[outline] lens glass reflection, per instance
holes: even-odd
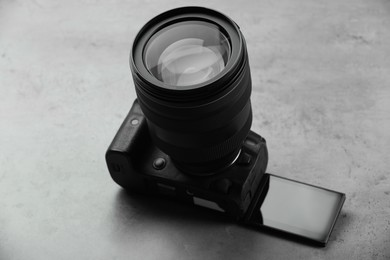
[[[170,25],[160,30],[152,36],[145,48],[144,55],[144,61],[147,68],[152,75],[159,80],[165,83],[168,88],[177,89],[189,89],[194,88],[194,85],[205,82],[217,76],[226,67],[230,53],[230,47],[229,40],[217,25],[201,21],[186,21]]]

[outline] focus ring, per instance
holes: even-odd
[[[215,160],[220,159],[228,154],[227,151],[231,152],[237,150],[241,145],[246,136],[250,129],[252,122],[252,113],[250,109],[247,119],[241,129],[233,135],[224,141],[213,146],[209,147],[207,146],[202,148],[190,149],[184,147],[178,146],[174,146],[170,143],[165,142],[156,136],[154,130],[152,133],[152,138],[155,143],[161,150],[165,151],[169,154],[175,154],[174,159],[183,163],[203,163]]]

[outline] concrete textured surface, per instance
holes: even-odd
[[[0,5],[0,259],[301,259],[390,259],[390,0],[301,1],[282,0],[234,1],[129,1],[113,0],[51,1],[41,0],[21,1],[1,0]],[[316,248],[248,229],[195,208],[157,199],[126,195],[110,178],[104,160],[105,151],[135,98],[135,93],[128,65],[128,56],[133,38],[142,25],[154,16],[165,10],[184,5],[199,5],[214,8],[228,15],[238,23],[247,40],[253,83],[252,101],[254,114],[253,130],[267,139],[270,157],[268,172],[344,192],[348,196],[327,248]]]

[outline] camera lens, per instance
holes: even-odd
[[[231,19],[216,11],[200,7],[184,7],[171,10],[157,16],[147,23],[136,36],[130,56],[130,65],[139,103],[147,121],[150,135],[155,145],[171,157],[177,167],[192,175],[208,175],[222,170],[231,165],[239,153],[243,142],[249,131],[252,121],[252,115],[250,102],[251,80],[245,41],[238,27]]]
[[[230,51],[230,47],[228,39],[219,29],[217,25],[201,21],[185,21],[170,25],[159,31],[149,40],[145,49],[145,54],[144,61],[147,68],[152,75],[169,86],[179,87],[181,89],[188,89],[195,85],[211,79],[218,75],[225,67],[229,57]]]

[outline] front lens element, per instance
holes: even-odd
[[[144,57],[144,61],[148,70],[154,77],[163,82],[170,88],[175,89],[191,89],[193,85],[199,84],[207,81],[217,76],[225,67],[228,61],[230,53],[230,46],[228,38],[222,32],[217,25],[201,21],[186,21],[170,25],[157,32],[149,41],[145,49]]]

